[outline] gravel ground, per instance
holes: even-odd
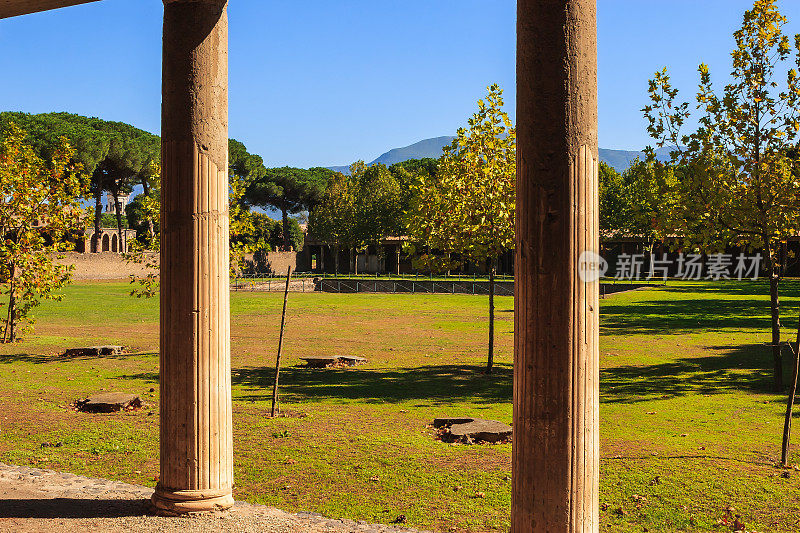
[[[0,464],[0,532],[39,533],[95,532],[100,533],[204,533],[208,532],[257,533],[423,533],[416,530],[344,520],[332,520],[313,513],[290,514],[274,508],[238,502],[230,511],[187,517],[163,517],[154,515],[148,501],[152,492],[150,488],[100,479],[92,479],[64,473]]]

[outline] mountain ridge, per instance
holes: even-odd
[[[371,161],[369,165],[381,163],[387,166],[411,159],[419,159],[427,157],[437,158],[441,156],[443,147],[450,144],[455,137],[451,136],[442,136],[422,140],[407,146],[391,149]],[[626,170],[636,158],[645,156],[643,151],[599,148],[599,159],[619,172]],[[670,147],[656,149],[656,154],[659,160],[665,160],[669,158]],[[328,166],[329,169],[347,174],[350,166]]]

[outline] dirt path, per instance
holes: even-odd
[[[230,511],[190,517],[162,517],[153,515],[148,501],[153,490],[146,487],[49,471],[0,464],[0,532],[40,533],[71,533],[77,531],[91,533],[196,533],[217,532],[248,533],[421,533],[415,530],[343,520],[332,520],[311,513],[291,514],[269,507],[238,502]]]

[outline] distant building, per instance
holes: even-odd
[[[106,193],[106,201],[104,211],[106,213],[116,214],[116,210],[114,196],[110,193]],[[126,195],[124,196],[120,196],[119,200],[121,205],[121,212],[124,216],[126,208],[130,195]]]
[[[101,228],[97,252],[127,253],[129,243],[136,239],[136,229],[122,229],[122,239],[120,240],[117,228]],[[75,251],[81,253],[91,253],[91,248],[92,238],[94,234],[94,227],[88,227],[75,238]]]

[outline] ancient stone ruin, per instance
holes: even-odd
[[[79,400],[75,404],[77,411],[95,413],[108,413],[122,411],[128,411],[138,409],[142,407],[142,402],[138,395],[126,393],[115,393],[103,393],[91,396],[83,400]]]
[[[341,368],[355,366],[366,363],[367,359],[362,357],[354,356],[314,356],[310,357],[301,357],[302,360],[306,361],[306,366],[312,368]]]
[[[99,346],[93,346],[67,349],[63,355],[66,357],[88,357],[110,355],[120,355],[124,353],[124,347],[117,345],[101,345]]]
[[[464,418],[438,418],[434,420],[433,426],[437,431],[437,437],[444,442],[468,444],[483,443],[490,443],[495,444],[508,442],[512,434],[512,427],[499,421],[462,417]]]

